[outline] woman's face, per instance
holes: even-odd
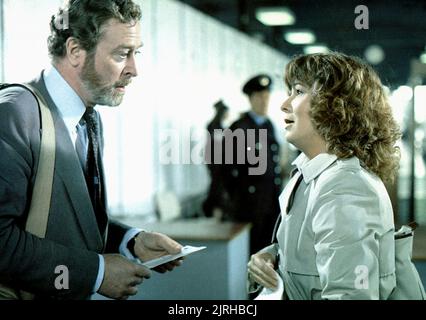
[[[309,114],[311,107],[312,90],[299,82],[296,82],[293,86],[288,98],[282,104],[281,109],[284,113],[284,127],[286,131],[285,136],[288,142],[292,144],[311,159],[320,153],[326,153],[326,145],[325,141],[314,128]]]

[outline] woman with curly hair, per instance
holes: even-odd
[[[281,218],[274,239],[276,243],[253,255],[248,265],[249,278],[252,292],[257,287],[276,288],[282,280],[284,287],[284,298],[301,300],[314,299],[387,299],[395,286],[394,229],[392,204],[382,181],[391,181],[397,174],[399,159],[399,150],[395,145],[400,136],[399,127],[394,119],[380,79],[370,66],[356,58],[335,52],[326,54],[301,55],[291,60],[286,67],[285,82],[290,91],[288,99],[282,105],[287,140],[303,153],[292,163],[297,167],[292,178],[280,196]]]

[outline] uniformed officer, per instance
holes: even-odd
[[[227,207],[227,196],[223,186],[223,170],[222,151],[218,149],[222,149],[222,143],[224,126],[223,122],[227,119],[229,113],[229,109],[221,99],[212,106],[215,108],[215,115],[209,123],[207,127],[208,134],[205,152],[205,158],[208,170],[209,170],[211,181],[207,197],[202,206],[205,216],[210,217],[214,216],[216,217],[223,218]],[[217,160],[217,153],[222,156]]]
[[[237,163],[237,151],[242,149],[239,141],[232,144],[234,154],[233,163],[226,165],[225,186],[230,197],[231,207],[231,218],[235,221],[252,223],[250,247],[251,254],[269,244],[275,221],[279,213],[278,197],[281,189],[280,147],[276,139],[273,125],[267,116],[272,80],[268,75],[261,74],[252,78],[243,86],[242,90],[248,97],[252,109],[244,114],[230,126],[231,133],[225,134],[225,140],[229,139],[228,135],[232,133],[235,138],[237,129],[242,129],[245,134],[245,159],[244,163]],[[259,159],[264,162],[263,166],[267,168],[261,174],[250,174],[250,170],[257,166],[249,159],[253,159],[252,151],[257,156],[263,155]],[[249,131],[254,132],[255,139],[250,138]],[[266,139],[260,138],[266,132]]]

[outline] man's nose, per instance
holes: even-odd
[[[127,63],[125,68],[124,73],[126,76],[136,77],[138,74],[136,60],[134,55],[132,55],[132,56],[128,58]]]

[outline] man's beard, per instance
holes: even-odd
[[[120,105],[124,97],[124,93],[115,89],[118,87],[123,87],[129,84],[131,81],[129,78],[118,81],[112,85],[105,85],[101,78],[99,74],[95,69],[95,59],[93,54],[89,54],[86,58],[82,71],[81,75],[81,79],[84,87],[91,96],[91,104],[109,106],[114,107]]]

